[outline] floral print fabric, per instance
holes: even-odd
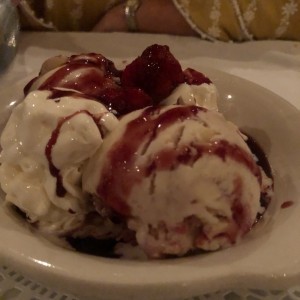
[[[210,40],[220,40],[227,41],[232,40],[237,41],[241,41],[257,39],[285,39],[300,40],[300,0],[173,0],[175,5],[186,20],[201,37]]]
[[[300,40],[300,0],[171,0],[192,28],[203,38],[208,40],[239,41],[243,41],[259,39],[281,39]],[[49,29],[70,31],[79,30],[91,30],[107,10],[117,4],[125,1],[123,0],[22,0],[20,6],[21,14],[23,22],[23,28],[34,29]]]
[[[53,29],[65,31],[89,31],[94,27],[104,13],[113,6],[121,2],[121,0],[23,0],[20,4],[20,9],[22,13],[24,22],[23,28],[36,29]],[[38,24],[41,26],[32,26],[32,24]]]

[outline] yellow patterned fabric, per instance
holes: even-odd
[[[256,39],[277,39],[300,40],[300,0],[173,0],[175,5],[187,21],[201,37],[211,40],[220,40],[227,41],[231,40],[238,41],[242,41]]]
[[[64,31],[87,31],[92,29],[106,11],[114,5],[121,2],[120,0],[23,0],[20,5],[22,28],[27,29],[54,29]]]

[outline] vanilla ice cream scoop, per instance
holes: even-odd
[[[181,83],[183,84],[178,85],[168,97],[161,102],[161,105],[194,105],[203,107],[212,110],[218,111],[218,99],[219,95],[216,86],[212,83],[203,83],[200,85],[193,85],[185,83]]]
[[[236,126],[225,120],[221,114],[196,106],[181,106],[176,105],[167,107],[151,107],[131,113],[122,118],[115,129],[106,139],[86,166],[83,173],[83,184],[84,190],[98,197],[98,202],[103,202],[127,220],[128,227],[136,233],[137,242],[149,257],[163,257],[167,255],[183,255],[196,249],[215,250],[233,245],[251,229],[261,208],[260,198],[262,192],[262,170],[257,164],[242,135]]]
[[[103,142],[103,137],[117,126],[118,120],[103,105],[96,101],[85,99],[81,94],[70,91],[58,90],[53,92],[47,91],[36,91],[31,93],[14,109],[1,137],[0,180],[2,189],[6,194],[6,203],[11,203],[25,213],[29,221],[35,224],[41,231],[58,235],[63,235],[78,230],[85,221],[87,215],[94,210],[87,194],[82,191],[82,168],[90,157],[96,152]],[[64,96],[53,99],[53,95],[63,94]]]
[[[162,102],[161,100],[161,105],[194,105],[203,107],[212,110],[218,111],[218,101],[219,95],[218,91],[216,87],[210,79],[203,74],[188,67],[183,73],[185,78],[185,82],[181,83],[173,90],[171,94],[166,97]]]

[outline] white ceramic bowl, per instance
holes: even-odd
[[[299,137],[300,115],[298,110],[279,97],[265,89],[247,81],[219,71],[195,66],[191,66],[206,73],[216,85],[220,92],[220,109],[228,119],[234,122],[245,132],[255,138],[266,152],[274,172],[275,184],[275,197],[263,219],[240,244],[228,249],[212,253],[175,259],[148,261],[129,261],[96,257],[74,252],[57,246],[35,234],[15,217],[0,209],[0,258],[8,264],[23,273],[49,286],[53,286],[87,299],[147,299],[156,300],[181,299],[227,288],[247,288],[276,289],[288,287],[300,282],[300,257],[299,253],[300,243],[300,208],[299,204],[300,186],[300,141]],[[3,125],[9,114],[14,101],[18,100],[26,80],[11,88],[1,91],[0,116]],[[292,201],[293,205],[284,209],[280,206],[287,201]]]

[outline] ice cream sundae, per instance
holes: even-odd
[[[6,194],[5,203],[17,207],[31,224],[41,232],[75,241],[79,238],[83,244],[86,238],[98,241],[113,241],[111,252],[115,254],[115,246],[119,243],[138,247],[150,258],[178,257],[199,251],[212,251],[235,245],[249,231],[263,214],[272,196],[272,180],[262,168],[247,144],[247,137],[233,124],[225,119],[217,108],[218,91],[211,80],[200,72],[190,68],[184,70],[166,46],[152,45],[122,70],[118,70],[114,63],[100,54],[86,54],[51,58],[44,63],[38,76],[25,87],[25,98],[14,110],[1,136],[0,180],[2,189]]]

